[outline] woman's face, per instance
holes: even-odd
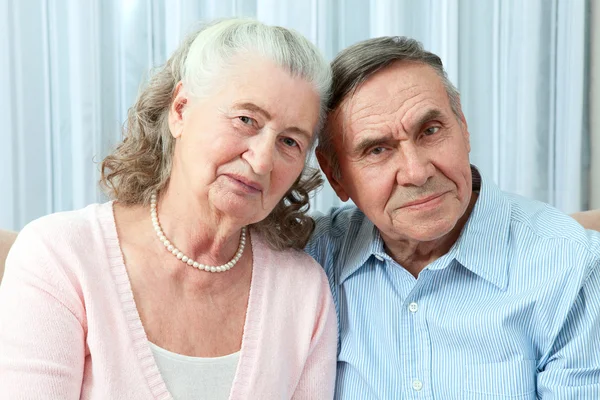
[[[180,85],[170,111],[169,122],[171,133],[176,139],[171,184],[175,183],[179,190],[190,191],[201,205],[210,207],[211,211],[228,218],[233,218],[243,224],[255,223],[267,217],[291,186],[304,168],[305,161],[319,117],[319,95],[312,85],[301,78],[293,77],[286,71],[269,61],[258,57],[240,63],[216,82],[213,94],[201,99],[194,99],[187,94],[185,88]]]

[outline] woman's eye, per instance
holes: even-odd
[[[298,143],[294,139],[290,138],[283,138],[282,140],[285,145],[289,147],[298,147]]]
[[[429,136],[430,136],[438,132],[440,128],[441,127],[436,126],[432,126],[424,131],[424,135]]]

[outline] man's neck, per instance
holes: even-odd
[[[472,212],[478,197],[477,193],[473,191],[469,204],[466,211],[451,231],[438,239],[426,242],[422,242],[407,240],[392,240],[386,237],[382,233],[382,238],[385,244],[386,252],[399,264],[409,272],[416,278],[425,267],[433,262],[447,253],[458,239],[462,231]]]

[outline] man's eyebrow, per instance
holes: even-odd
[[[391,141],[397,141],[393,137],[386,135],[382,136],[374,137],[367,137],[360,139],[352,149],[351,152],[354,156],[359,156],[367,150],[371,148],[383,144],[388,143]],[[417,119],[416,120],[413,126],[413,129],[419,128],[428,122],[432,120],[438,119],[443,116],[442,112],[438,109],[433,108],[428,110]]]
[[[253,103],[249,102],[244,102],[242,103],[237,103],[233,105],[234,110],[235,109],[243,109],[254,112],[262,114],[265,118],[270,120],[271,119],[271,115],[264,109]]]
[[[373,137],[367,137],[360,139],[352,149],[351,154],[355,156],[358,156],[362,154],[367,150],[371,148],[385,143],[389,143],[391,141],[397,141],[392,136],[386,135],[381,136]]]
[[[434,108],[435,109],[430,109],[428,110],[418,118],[415,121],[410,127],[413,129],[417,129],[419,128],[428,122],[432,121],[433,120],[441,118],[443,116],[442,112],[438,109]]]

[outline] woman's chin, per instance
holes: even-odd
[[[248,202],[222,201],[214,204],[221,214],[227,218],[239,221],[242,226],[253,224],[260,221],[267,217],[268,213],[263,211],[260,205],[249,204]]]
[[[227,190],[215,190],[210,192],[208,199],[214,209],[218,210],[219,214],[231,219],[239,220],[241,225],[249,225],[260,221],[266,218],[272,210],[272,207],[266,211],[262,196],[251,196],[241,195],[233,191]]]

